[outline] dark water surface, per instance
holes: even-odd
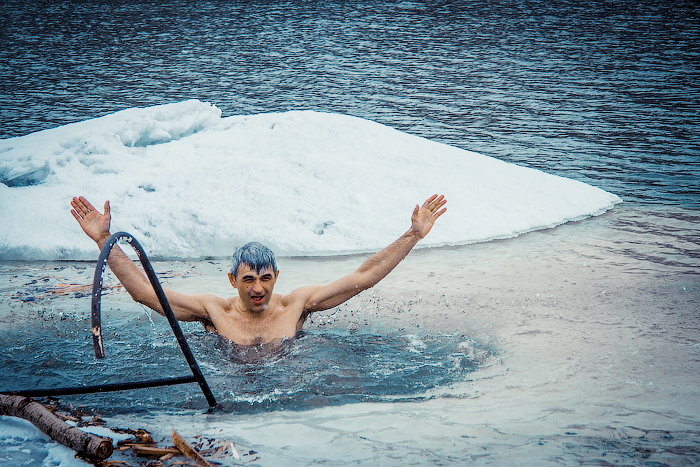
[[[491,354],[489,350],[463,335],[398,333],[390,328],[379,334],[367,330],[350,332],[346,329],[312,330],[278,346],[271,345],[243,348],[201,330],[199,325],[184,324],[188,341],[222,410],[239,414],[284,410],[302,410],[358,402],[427,401],[431,389],[465,380]],[[0,361],[0,391],[70,387],[151,380],[192,374],[165,319],[158,317],[151,321],[123,296],[121,300],[128,311],[110,313],[109,323],[105,325],[105,360],[97,359],[92,353],[89,318],[83,306],[76,310],[71,309],[70,302],[76,302],[74,296],[48,302],[45,297],[37,303],[15,304],[13,312],[0,312],[0,347],[3,351]],[[189,409],[201,412],[207,408],[207,403],[196,384],[78,396],[60,396],[64,402],[89,407],[102,407],[101,413],[108,415]],[[21,314],[22,325],[12,326]],[[41,303],[52,306],[44,310]]]
[[[363,117],[435,140],[594,184],[632,201],[698,208],[700,201],[700,145],[698,141],[700,100],[700,13],[695,2],[605,2],[522,1],[478,2],[229,2],[213,1],[191,2],[32,2],[5,0],[0,7],[0,137],[10,137],[103,115],[117,110],[197,98],[216,104],[228,115],[302,109],[337,112]]]

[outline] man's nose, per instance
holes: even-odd
[[[253,284],[253,286],[252,291],[258,293],[262,293],[264,290],[260,281],[255,281]]]

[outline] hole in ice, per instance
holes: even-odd
[[[342,330],[304,331],[299,337],[271,350],[262,346],[242,348],[223,340],[216,345],[220,356],[215,360],[205,356],[205,362],[216,365],[211,383],[221,395],[224,409],[239,412],[267,410],[300,410],[323,406],[344,404],[358,402],[415,400],[428,398],[426,391],[463,380],[480,366],[479,350],[489,354],[485,349],[472,350],[479,345],[461,335],[407,335],[394,333],[350,332]]]
[[[264,346],[241,348],[217,336],[185,323],[185,334],[217,399],[226,411],[253,413],[274,410],[303,410],[324,406],[373,401],[384,402],[428,399],[430,390],[463,381],[492,355],[491,350],[462,335],[403,334],[396,331],[378,332],[329,329],[306,331],[298,337],[275,347]],[[0,348],[5,349],[0,370],[1,390],[60,387],[154,379],[189,374],[189,370],[167,324],[159,320],[152,321],[150,331],[143,323],[144,315],[108,322],[104,326],[106,360],[95,360],[89,334],[89,320],[70,316],[56,316],[52,313],[26,326],[6,328],[0,335]],[[154,410],[204,409],[208,406],[196,384],[77,396],[61,396],[66,402],[100,409],[105,414],[143,412]]]

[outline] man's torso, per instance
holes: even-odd
[[[240,345],[251,345],[271,342],[294,337],[302,327],[306,317],[303,308],[303,304],[294,298],[292,294],[285,296],[274,294],[267,308],[263,311],[258,313],[244,312],[239,309],[239,298],[209,300],[206,305],[209,320],[218,334]],[[208,325],[207,330],[213,330]]]

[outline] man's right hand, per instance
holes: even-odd
[[[92,239],[99,244],[100,240],[105,240],[110,237],[110,228],[111,218],[109,200],[104,203],[104,213],[102,214],[97,211],[90,202],[85,199],[83,196],[72,198],[71,205],[72,208],[71,213],[77,221],[84,232]]]

